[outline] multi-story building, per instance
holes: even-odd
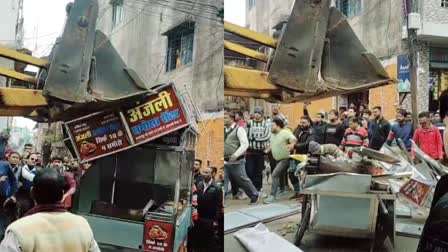
[[[13,0],[9,1],[0,1],[0,47],[15,49],[19,49],[22,48],[23,44],[24,29],[23,28],[23,0]],[[0,117],[0,129],[12,126],[12,118]],[[14,62],[1,58],[0,59],[0,67],[10,69],[14,69]],[[7,81],[5,77],[0,76],[0,87],[4,87],[7,86]]]
[[[211,165],[218,166],[222,163],[219,150],[223,148],[219,140],[210,141],[210,136],[216,139],[223,138],[223,84],[224,80],[223,67],[223,25],[221,20],[223,5],[223,0],[192,1],[174,0],[163,1],[107,0],[99,0],[100,8],[97,27],[110,37],[112,43],[129,67],[135,70],[148,87],[167,82],[174,82],[180,92],[189,91],[195,104],[202,114],[202,121],[198,127],[201,129],[197,153],[199,158],[210,161]]]
[[[336,7],[347,16],[349,23],[368,51],[374,53],[382,62],[391,77],[397,78],[397,56],[407,53],[407,13],[411,10],[409,0],[333,0],[332,5]],[[448,18],[448,2],[444,0],[416,0],[416,9],[421,18],[421,26],[418,31],[417,40],[418,69],[417,98],[419,111],[427,110],[436,111],[439,105],[439,98],[443,91],[448,92]],[[399,93],[396,85],[389,85],[353,94],[336,97],[313,102],[315,105],[311,111],[327,110],[328,104],[333,108],[346,107],[353,102],[355,105],[368,104],[369,106],[382,105],[385,110],[386,117],[390,119],[394,117],[396,108],[400,107],[411,110],[411,95],[407,93]],[[246,0],[246,10],[247,26],[251,29],[273,36],[275,25],[286,21],[290,13],[294,0],[281,1],[269,0]]]

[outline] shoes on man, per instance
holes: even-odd
[[[274,196],[270,195],[270,196],[266,198],[263,202],[265,203],[263,204],[270,204],[276,201],[276,198]]]

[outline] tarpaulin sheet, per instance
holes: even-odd
[[[295,246],[291,243],[278,235],[274,233],[269,231],[267,227],[264,224],[260,223],[255,226],[256,227],[243,229],[235,233],[234,235],[246,248],[250,252],[270,252],[274,251],[289,252],[303,252],[302,250]]]

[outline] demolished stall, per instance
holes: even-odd
[[[186,246],[188,229],[191,223],[191,196],[192,166],[194,161],[197,130],[197,117],[194,111],[189,94],[179,95],[172,83],[153,89],[157,93],[148,95],[140,101],[120,109],[97,113],[64,123],[67,135],[66,144],[82,163],[94,161],[93,166],[86,171],[80,182],[80,188],[74,203],[73,211],[87,219],[93,230],[96,239],[103,246],[131,250],[158,251],[183,251]]]
[[[362,160],[356,165],[348,158],[335,159],[324,156],[319,156],[316,161],[311,158],[301,157],[302,161],[297,167],[296,176],[304,176],[303,190],[300,192],[307,196],[302,204],[302,215],[294,242],[299,247],[306,232],[332,236],[370,239],[370,245],[371,251],[378,249],[382,251],[394,251],[396,235],[420,238],[423,226],[418,219],[426,219],[434,192],[435,186],[442,175],[446,174],[446,168],[425,155],[418,147],[414,145],[414,151],[421,162],[417,165],[412,162],[408,153],[397,148],[383,147],[381,151],[377,151],[366,148],[353,149]]]

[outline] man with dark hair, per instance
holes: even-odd
[[[365,109],[363,112],[360,123],[362,127],[363,127],[367,130],[368,130],[369,124],[370,119],[372,115],[372,113],[369,109]]]
[[[262,188],[263,184],[263,174],[265,153],[264,152],[268,147],[271,134],[270,133],[270,125],[263,118],[263,107],[255,107],[254,112],[254,119],[248,123],[248,134],[249,146],[246,157],[247,161],[246,166],[246,171],[248,176],[251,180],[257,190],[260,192]]]
[[[66,181],[67,187],[63,196],[62,200],[67,209],[71,207],[71,199],[73,194],[75,194],[76,190],[76,181],[72,173],[69,172],[64,170],[63,162],[63,158],[61,157],[55,156],[51,158],[51,163],[48,167],[55,169],[59,172],[65,177]]]
[[[430,157],[436,160],[440,160],[443,159],[443,145],[441,136],[438,128],[432,125],[430,120],[430,116],[429,112],[422,112],[418,115],[419,121],[421,127],[416,129],[414,135],[414,141],[420,149]],[[415,157],[415,153],[412,151],[412,157]]]
[[[412,146],[412,142],[410,141],[412,138],[414,133],[413,126],[411,123],[407,123],[406,120],[407,113],[405,110],[401,109],[397,111],[396,117],[396,121],[397,123],[393,125],[388,137],[387,142],[389,146],[391,145],[393,140],[396,139],[401,139],[406,147],[407,151],[410,151]]]
[[[345,130],[344,126],[338,121],[339,115],[337,110],[331,110],[328,114],[328,122],[324,129],[324,133],[323,142],[325,144],[334,144],[338,146],[339,146],[341,142],[344,135]]]
[[[390,123],[386,120],[384,118],[381,113],[381,107],[379,106],[375,106],[377,107],[374,107],[372,112],[374,117],[374,119],[370,121],[369,126],[368,124],[369,134],[369,148],[376,150],[380,150],[383,145],[387,140],[391,127]]]
[[[33,181],[32,196],[37,205],[26,214],[26,216],[16,221],[9,226],[6,231],[5,237],[0,245],[0,251],[4,252],[13,251],[33,252],[66,251],[89,252],[98,252],[100,251],[94,238],[93,233],[87,221],[82,217],[69,213],[60,202],[63,198],[65,186],[65,180],[61,173],[54,169],[43,169],[37,173]]]
[[[271,139],[271,143],[270,147],[265,152],[271,152],[273,157],[277,162],[277,164],[272,174],[272,184],[271,195],[263,202],[267,204],[274,202],[278,196],[277,193],[279,188],[280,178],[289,167],[289,157],[290,153],[294,150],[294,147],[297,142],[297,140],[293,133],[287,129],[285,129],[285,124],[283,120],[279,118],[274,118],[271,131],[272,132]]]
[[[235,120],[236,124],[240,127],[246,128],[247,127],[247,123],[244,118],[244,113],[241,111],[235,111]]]
[[[349,126],[349,121],[351,118],[356,117],[356,115],[357,113],[355,108],[354,107],[350,107],[347,112],[348,112],[348,115],[346,119],[344,120],[343,124],[346,130]]]
[[[295,151],[294,152],[298,154],[308,154],[308,146],[311,141],[315,141],[315,137],[314,128],[311,128],[311,121],[310,117],[306,116],[302,116],[300,119],[300,123],[293,133],[297,141],[294,147]],[[300,183],[299,179],[294,175],[297,162],[293,160],[291,160],[288,170],[288,176],[291,182],[294,187],[295,193],[290,199],[297,199],[301,200],[302,198],[300,194]]]
[[[200,182],[197,187],[198,207],[199,222],[198,223],[198,231],[200,239],[198,251],[218,251],[217,235],[218,231],[219,221],[221,218],[223,206],[222,205],[222,193],[221,186],[215,182],[214,178],[217,169],[208,167],[203,170],[204,176],[204,180]]]
[[[413,123],[412,113],[409,112],[406,117],[406,122],[409,123]]]
[[[18,183],[14,173],[9,162],[0,161],[0,230],[1,234],[5,230],[7,225],[12,221],[6,214],[4,207],[4,203],[10,199],[15,200],[14,196],[18,189]]]
[[[201,172],[202,164],[202,160],[199,159],[195,159],[194,162],[194,168],[193,170],[194,182],[196,186],[200,181],[202,181],[204,177],[202,176]]]
[[[225,112],[224,117],[225,133],[224,150],[225,172],[225,178],[224,187],[227,188],[229,179],[235,181],[232,185],[232,192],[233,196],[236,196],[238,192],[238,188],[242,188],[248,197],[250,197],[250,204],[257,204],[259,193],[253,185],[251,181],[247,176],[245,168],[245,156],[244,154],[249,145],[246,130],[243,128],[238,126],[235,121],[235,115],[231,112]]]
[[[303,111],[305,116],[310,118],[310,124],[313,130],[314,134],[314,140],[321,144],[322,144],[324,140],[325,128],[327,124],[324,120],[325,118],[324,114],[322,113],[318,113],[316,114],[316,118],[313,122],[311,119],[307,108],[307,104],[306,102]]]
[[[4,129],[0,134],[0,160],[4,159],[6,150],[10,136],[9,131],[6,129]]]
[[[349,128],[346,129],[343,139],[341,143],[341,149],[347,151],[348,151],[353,147],[358,147],[362,146],[367,147],[369,144],[368,134],[365,128],[364,128],[360,126],[358,118],[354,117],[349,120]]]

